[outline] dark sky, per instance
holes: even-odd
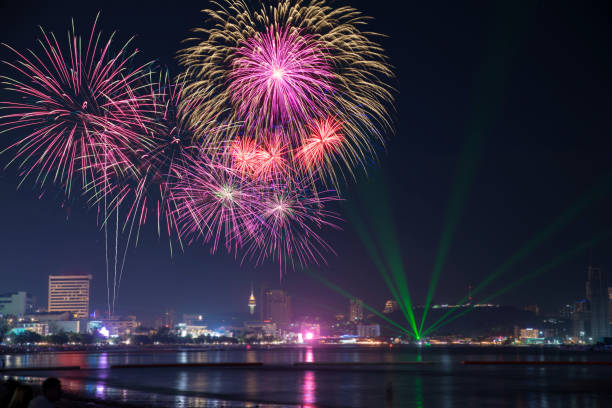
[[[581,197],[610,171],[611,146],[610,8],[607,3],[560,2],[550,0],[500,7],[491,2],[410,2],[398,8],[398,2],[362,1],[349,3],[374,18],[371,29],[388,35],[382,41],[397,75],[396,130],[369,175],[384,178],[389,195],[379,199],[391,201],[408,281],[416,303],[423,303],[434,262],[460,154],[467,139],[476,132],[482,137],[482,153],[434,298],[441,303],[455,302],[465,294],[468,283],[475,285]],[[267,265],[257,268],[222,253],[211,256],[209,249],[195,245],[171,259],[165,240],[160,242],[152,229],[145,229],[141,244],[129,253],[121,294],[121,311],[151,316],[171,306],[179,312],[228,313],[244,312],[251,282],[281,285],[295,295],[296,312],[313,314],[347,307],[345,300],[301,272],[289,270],[280,283],[278,267]],[[94,275],[93,303],[96,308],[105,308],[104,238],[96,225],[95,212],[78,199],[62,209],[60,196],[51,189],[39,200],[39,192],[28,184],[17,190],[16,170],[10,168],[0,175],[1,208],[0,215],[0,291],[25,290],[33,292],[45,304],[48,273],[90,273]],[[0,14],[0,39],[18,49],[35,46],[39,25],[57,33],[63,42],[72,16],[83,31],[89,29],[97,11],[101,10],[101,26],[106,33],[117,29],[120,42],[135,34],[142,61],[156,59],[178,73],[174,55],[191,28],[204,23],[200,11],[208,3],[176,1],[57,2],[3,1]],[[538,303],[547,311],[555,311],[564,303],[584,295],[585,270],[590,261],[611,272],[612,258],[609,239],[498,299],[500,303],[519,305]],[[323,233],[337,252],[318,272],[378,308],[391,296],[348,221],[340,232]],[[482,292],[483,297],[602,231],[612,228],[611,197],[598,199],[500,279]],[[369,189],[366,181],[349,187],[352,192]],[[12,60],[12,55],[2,47],[0,58]],[[10,160],[10,153],[0,156],[2,167]],[[10,136],[2,134],[0,143],[6,147]],[[1,75],[13,75],[2,65]],[[378,216],[367,211],[375,223]]]

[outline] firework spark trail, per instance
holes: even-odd
[[[99,175],[103,145],[122,147],[138,138],[140,134],[126,129],[142,127],[144,123],[139,114],[137,97],[132,89],[144,72],[143,67],[130,70],[128,64],[135,54],[127,51],[128,42],[115,55],[110,52],[113,35],[105,42],[100,43],[100,34],[96,35],[97,17],[93,25],[86,51],[82,53],[82,40],[73,29],[68,35],[68,51],[62,50],[55,36],[41,29],[41,38],[38,42],[42,50],[39,55],[29,49],[30,57],[5,44],[18,58],[14,63],[3,61],[22,78],[2,77],[2,82],[6,89],[20,98],[20,102],[1,101],[0,108],[8,111],[0,117],[2,132],[27,129],[29,133],[12,144],[4,151],[15,150],[15,156],[8,164],[19,161],[19,167],[27,168],[22,177],[20,184],[36,172],[36,183],[43,185],[49,177],[53,183],[63,184],[66,194],[70,194],[75,173],[81,173],[83,188]],[[117,165],[128,161],[117,149]]]

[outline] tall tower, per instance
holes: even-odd
[[[250,310],[250,314],[252,315],[254,314],[254,310],[256,306],[256,300],[253,291],[253,285],[251,285],[251,293],[248,302],[248,306]]]
[[[587,271],[588,275],[588,279],[586,283],[586,291],[587,299],[590,303],[591,322],[590,333],[594,342],[598,342],[601,338],[609,336],[609,299],[606,273],[598,267],[589,266]]]
[[[354,322],[363,320],[363,302],[361,299],[355,298],[351,298],[349,306],[350,306],[349,311],[350,321]]]

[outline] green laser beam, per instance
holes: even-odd
[[[356,210],[351,205],[345,206],[345,211],[353,226],[365,247],[369,255],[390,291],[397,302],[406,320],[410,323],[414,316],[406,310],[406,307],[393,283],[385,265],[384,264],[379,254],[375,244],[367,230],[366,225],[361,220],[362,218],[358,215]]]
[[[324,284],[325,286],[339,294],[348,299],[352,299],[357,300],[358,298],[354,296],[347,291],[341,288],[322,276],[308,269],[304,269],[304,272],[308,275],[314,278]],[[398,328],[403,332],[415,337],[417,337],[407,329],[390,319],[386,316],[362,301],[361,302],[364,308],[381,318],[387,322]]]
[[[559,266],[575,256],[611,236],[612,236],[612,231],[606,231],[597,235],[593,238],[580,244],[561,256],[557,257],[548,263],[521,277],[503,288],[483,299],[478,303],[484,303],[496,298],[522,284],[529,280],[534,278]],[[440,323],[436,323],[426,330],[422,335],[422,337],[446,325],[464,315],[475,308],[472,304],[460,313]]]
[[[460,156],[457,167],[457,175],[451,191],[451,199],[445,215],[445,221],[427,294],[424,309],[418,331],[420,333],[422,330],[438,283],[440,274],[443,267],[462,213],[466,203],[469,192],[475,176],[482,150],[484,136],[481,132],[471,132]]]
[[[478,293],[517,263],[527,256],[543,243],[550,238],[568,224],[585,209],[594,202],[600,199],[608,193],[612,184],[612,171],[605,176],[585,194],[555,220],[534,236],[523,244],[519,250],[498,267],[479,284],[473,289],[472,294],[474,295]],[[447,318],[457,310],[453,308],[447,312],[435,322],[432,326],[437,324]],[[457,304],[462,305],[468,300],[468,296],[464,296]]]
[[[405,310],[408,315],[408,320],[410,325],[413,330],[415,337],[419,337],[414,316],[411,298],[404,270],[404,267],[398,243],[398,237],[395,227],[392,208],[389,202],[386,198],[389,197],[385,185],[384,178],[369,183],[373,194],[365,194],[365,197],[368,201],[368,213],[377,215],[376,219],[373,223],[372,229],[375,233],[380,248],[392,277],[395,282],[399,293]]]

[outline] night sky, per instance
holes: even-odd
[[[395,132],[378,158],[358,184],[348,182],[349,194],[391,202],[408,281],[415,303],[424,303],[461,151],[475,131],[482,139],[480,160],[475,163],[474,177],[433,301],[452,304],[466,294],[468,284],[476,284],[611,172],[611,101],[610,5],[603,1],[600,5],[543,1],[499,6],[492,2],[416,2],[398,8],[398,2],[354,1],[347,3],[374,17],[370,29],[387,35],[381,40],[394,67],[396,95]],[[347,312],[347,301],[300,271],[288,270],[281,282],[277,265],[254,266],[221,252],[211,256],[209,247],[194,245],[170,258],[167,241],[158,239],[153,227],[145,227],[138,247],[129,251],[120,299],[120,311],[148,318],[171,307],[178,312],[245,313],[251,282],[285,287],[294,297],[296,314],[322,314],[335,310]],[[44,196],[29,184],[17,189],[16,168],[10,168],[0,174],[1,209],[0,214],[0,291],[23,290],[32,292],[46,306],[47,275],[57,273],[93,273],[93,307],[104,309],[106,291],[103,235],[96,224],[96,214],[78,197],[63,206],[59,189],[47,188]],[[177,74],[179,70],[174,57],[192,28],[205,23],[199,11],[209,3],[176,1],[41,2],[21,1],[3,2],[0,14],[0,40],[20,50],[34,46],[40,24],[64,41],[72,16],[81,32],[88,31],[99,9],[104,32],[118,31],[119,43],[135,35],[140,61],[156,60]],[[606,241],[501,297],[495,302],[520,306],[537,302],[546,312],[555,312],[564,303],[583,297],[588,262],[612,272],[611,241]],[[341,224],[343,230],[322,233],[338,253],[327,257],[328,265],[313,269],[380,310],[390,295],[349,221]],[[482,293],[482,297],[612,226],[612,195],[604,195],[581,212],[567,225]],[[387,193],[372,197],[371,180],[383,178]],[[375,223],[379,214],[362,205],[360,211]],[[6,48],[0,48],[0,60],[15,60]],[[0,143],[4,148],[15,135],[1,134]],[[0,156],[2,168],[11,158],[10,152]],[[0,70],[1,75],[14,75],[4,64]]]

